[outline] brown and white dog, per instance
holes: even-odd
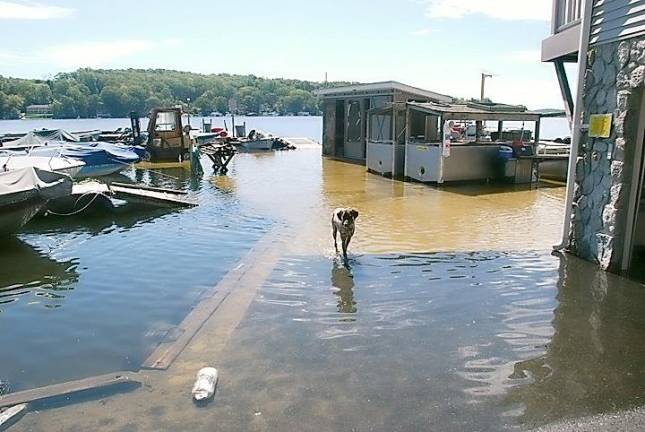
[[[359,212],[352,208],[337,208],[332,215],[332,226],[335,250],[338,252],[337,239],[337,234],[340,233],[342,244],[343,256],[346,261],[347,259],[347,249],[352,238],[355,232],[355,220],[359,217]]]

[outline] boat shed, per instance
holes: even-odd
[[[317,95],[323,98],[323,155],[348,161],[364,163],[367,156],[368,114],[370,110],[386,106],[393,103],[420,102],[427,102],[450,103],[453,99],[446,95],[410,86],[394,81],[388,81],[366,84],[361,84],[325,89],[317,91]],[[398,131],[398,135],[404,136],[405,122],[402,118],[395,121],[394,131]]]
[[[529,183],[535,178],[535,150],[540,138],[540,113],[529,111],[523,106],[471,103],[458,105],[430,102],[422,103],[410,102],[405,105],[406,132],[405,136],[404,177],[418,181],[434,183],[489,180],[502,178],[525,179],[518,182]],[[506,136],[503,131],[503,125],[505,121],[534,123],[534,132],[522,128],[520,140]],[[523,156],[510,158],[505,161],[500,157],[502,148],[517,147],[518,143],[523,144]],[[486,133],[484,126],[490,121],[497,122],[497,133],[491,134],[493,138]],[[473,129],[472,135],[464,131],[464,127]],[[528,143],[530,135],[534,133],[534,143]],[[370,142],[370,152],[378,143]]]

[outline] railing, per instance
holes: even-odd
[[[560,32],[579,23],[581,19],[582,7],[583,0],[554,0],[552,29],[553,35]]]

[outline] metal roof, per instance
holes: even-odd
[[[537,121],[542,117],[542,113],[529,111],[525,108],[520,106],[500,105],[464,104],[456,104],[426,103],[410,102],[406,104],[412,109],[454,120],[480,120],[503,121]]]
[[[331,97],[352,96],[353,94],[388,93],[392,93],[395,91],[404,92],[427,99],[443,102],[453,102],[452,97],[435,92],[411,86],[395,81],[386,81],[364,84],[359,84],[318,90],[314,93],[322,97]]]

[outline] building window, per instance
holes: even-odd
[[[371,98],[370,108],[372,109],[376,108],[380,108],[385,106],[392,102],[392,97],[390,96],[377,96]]]
[[[361,134],[362,126],[362,118],[361,105],[360,101],[352,101],[348,103],[347,118],[348,122],[347,131],[347,142],[357,142],[361,141],[362,137],[362,132]]]
[[[370,125],[370,136],[372,142],[392,142],[392,114],[388,113],[382,114],[375,114],[371,116]]]

